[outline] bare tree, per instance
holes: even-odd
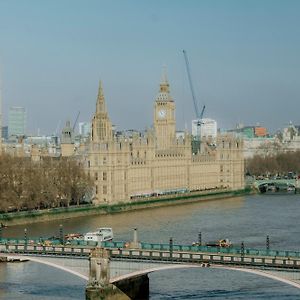
[[[80,205],[93,186],[93,182],[84,171],[80,164],[75,160],[64,158],[58,159],[46,158],[38,162],[34,162],[27,158],[18,158],[3,154],[0,158],[0,210],[6,212],[11,210],[38,209],[63,206],[67,207],[71,205]]]

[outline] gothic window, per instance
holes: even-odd
[[[103,186],[103,194],[107,194],[107,186]]]
[[[97,182],[98,178],[98,172],[95,172],[95,179]]]
[[[106,181],[107,179],[107,172],[103,172],[103,181]]]

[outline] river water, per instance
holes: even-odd
[[[128,212],[122,214],[81,217],[68,220],[26,225],[28,235],[33,237],[59,235],[59,226],[62,222],[65,232],[85,232],[92,231],[98,227],[113,227],[115,240],[132,240],[132,228],[137,227],[140,241],[158,243],[167,243],[172,236],[175,243],[190,244],[197,240],[198,232],[202,231],[202,238],[204,242],[228,237],[233,243],[239,245],[243,240],[245,247],[258,248],[265,248],[266,235],[270,235],[270,249],[300,250],[300,216],[300,195],[275,195],[257,195],[196,203]],[[150,274],[150,300],[167,299],[300,299],[300,290],[282,283],[250,274],[234,271],[199,268],[201,269],[170,270]],[[84,299],[85,281],[65,272],[31,262],[0,265],[0,299],[17,299],[28,300],[43,299],[47,300],[62,299]],[[3,235],[13,237],[24,237],[24,226],[15,226],[5,229]]]

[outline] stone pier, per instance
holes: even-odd
[[[148,275],[139,276],[127,279],[117,282],[113,284],[110,284],[110,261],[109,250],[102,248],[95,248],[91,253],[89,267],[90,267],[89,280],[86,289],[86,300],[127,300],[131,299],[140,300],[145,300],[149,299],[149,280]]]

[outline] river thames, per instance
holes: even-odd
[[[270,235],[270,249],[300,250],[300,220],[299,216],[300,208],[300,195],[254,195],[243,197],[173,206],[128,212],[120,214],[82,217],[68,220],[34,224],[23,226],[15,226],[4,229],[3,235],[13,237],[23,237],[25,226],[29,235],[34,237],[59,235],[59,225],[63,224],[65,232],[79,232],[83,233],[94,230],[99,227],[113,227],[115,240],[132,240],[132,228],[137,227],[140,241],[159,243],[168,243],[170,237],[174,238],[174,243],[190,244],[197,240],[198,232],[202,231],[202,242],[216,240],[222,238],[229,238],[234,244],[239,245],[243,240],[245,247],[254,248],[265,248],[266,235]],[[156,300],[161,299],[290,299],[300,299],[300,290],[277,281],[241,272],[201,268],[195,269],[164,271],[150,274],[150,299]],[[0,299],[19,299],[28,300],[43,299],[47,300],[62,299],[85,299],[85,281],[65,272],[31,262],[26,263],[0,264]]]

